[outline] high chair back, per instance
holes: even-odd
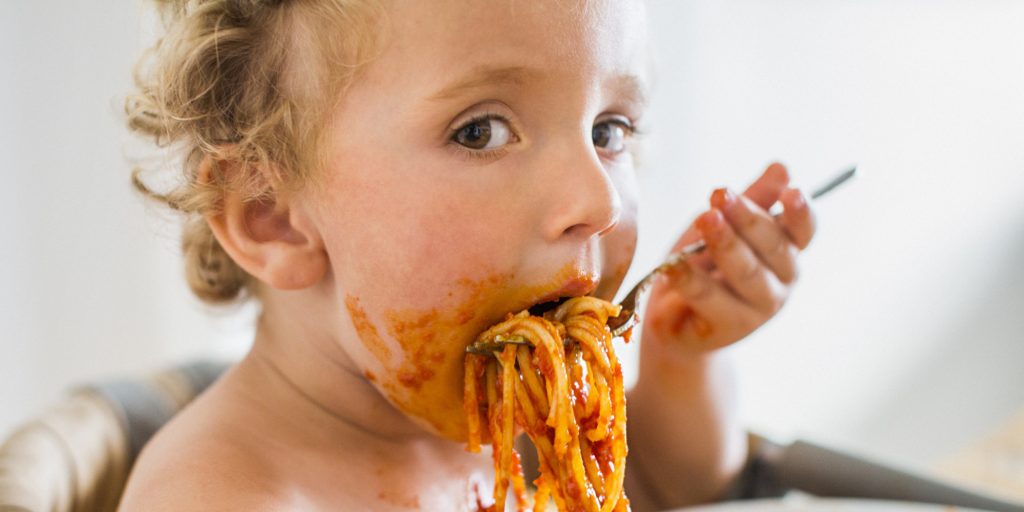
[[[176,367],[144,379],[126,379],[85,386],[73,390],[63,401],[17,429],[0,446],[0,511],[102,512],[115,510],[133,463],[144,445],[160,427],[214,381],[226,369],[227,364],[212,362],[196,362]]]

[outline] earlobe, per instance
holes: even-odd
[[[221,191],[220,208],[215,212],[207,214],[205,218],[219,243],[236,263],[254,277],[274,288],[285,290],[294,290],[306,288],[319,282],[327,272],[328,260],[320,234],[305,208],[290,194],[267,184],[269,191],[253,199],[252,192],[226,188]],[[208,155],[200,165],[200,179],[211,184],[210,173],[215,164],[222,173],[241,172],[241,168],[229,162],[216,162]],[[228,182],[241,180],[222,180]]]

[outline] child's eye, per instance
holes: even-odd
[[[513,141],[513,136],[507,121],[492,114],[490,114],[471,120],[457,130],[451,139],[461,145],[474,150],[491,150],[499,148]]]
[[[613,154],[621,153],[625,148],[626,141],[632,134],[634,130],[632,125],[629,121],[622,119],[612,119],[596,124],[592,130],[592,139],[595,147],[601,148]]]

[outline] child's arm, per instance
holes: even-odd
[[[814,221],[803,194],[788,187],[789,177],[783,166],[774,163],[740,198],[719,190],[711,197],[712,206],[681,239],[676,250],[702,237],[710,249],[683,265],[653,286],[643,322],[640,379],[628,398],[630,452],[627,490],[636,510],[670,508],[720,498],[741,469],[747,454],[745,431],[735,418],[734,389],[730,357],[722,348],[742,339],[769,320],[783,304],[796,277],[796,257],[813,237]],[[778,199],[785,211],[775,220],[765,210]]]

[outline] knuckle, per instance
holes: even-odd
[[[713,290],[712,283],[707,279],[695,275],[688,283],[685,290],[685,294],[693,301],[704,301],[711,297]]]
[[[768,243],[769,247],[769,255],[776,257],[786,257],[792,255],[791,244],[783,234],[775,234]]]
[[[748,260],[744,263],[738,275],[741,282],[749,282],[757,280],[762,275],[761,266],[757,261]]]

